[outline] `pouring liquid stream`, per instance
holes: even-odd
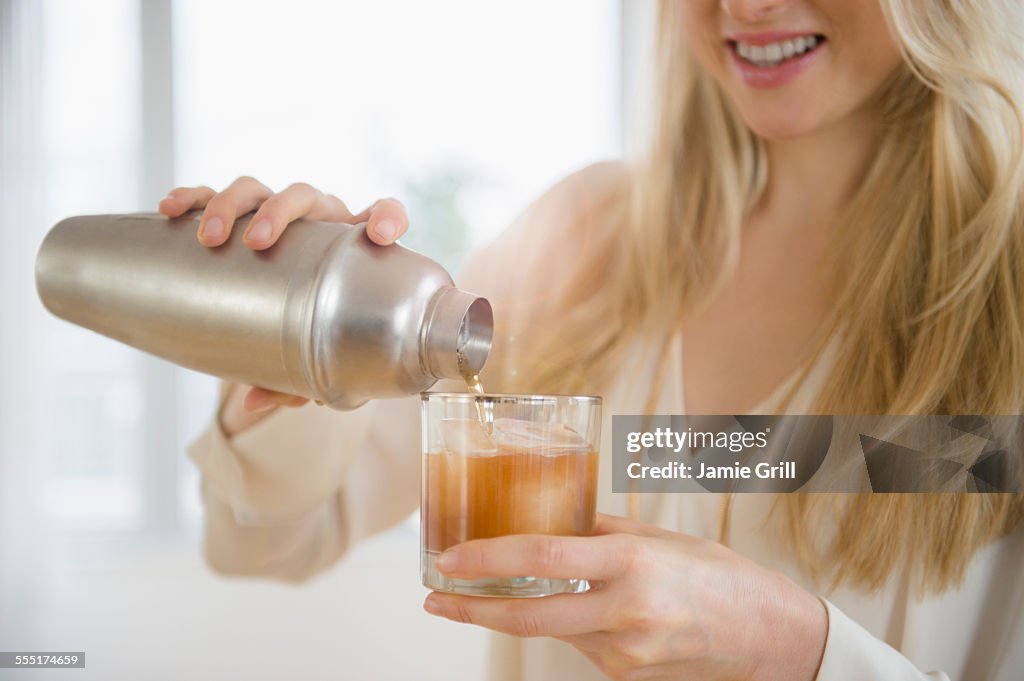
[[[458,362],[461,374],[470,392],[477,395],[484,395],[485,391],[479,375],[479,370],[475,370],[470,367],[467,362],[464,354],[460,352],[458,356]],[[481,424],[486,426],[486,417],[483,402],[478,400],[476,404],[477,415]]]
[[[466,382],[468,389],[472,392],[479,395],[483,395],[485,392],[481,381],[478,374],[474,373],[470,375],[464,375],[464,379]]]

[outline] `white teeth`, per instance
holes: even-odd
[[[765,45],[753,45],[737,41],[736,50],[741,58],[758,66],[767,67],[776,65],[782,61],[811,50],[820,42],[815,35],[809,35]]]

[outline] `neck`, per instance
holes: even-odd
[[[766,141],[768,180],[765,191],[753,212],[754,219],[792,228],[806,227],[820,229],[822,225],[832,224],[853,196],[867,169],[874,152],[875,129],[864,117],[852,117],[847,120],[813,134],[791,139]]]

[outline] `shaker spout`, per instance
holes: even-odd
[[[489,300],[453,287],[447,287],[440,290],[436,296],[421,341],[421,355],[424,367],[435,379],[463,379],[478,374],[486,362],[491,348],[493,332],[493,313]]]

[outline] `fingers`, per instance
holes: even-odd
[[[159,211],[169,217],[178,217],[190,210],[204,208],[197,234],[198,240],[206,246],[215,247],[227,242],[237,218],[255,210],[243,237],[246,244],[254,250],[263,250],[272,246],[292,221],[302,218],[333,222],[344,222],[354,224],[366,221],[368,237],[377,244],[389,245],[406,233],[409,223],[405,207],[395,199],[381,199],[357,215],[353,215],[344,203],[335,196],[324,193],[305,183],[297,183],[276,194],[252,177],[245,176],[239,178],[223,191],[218,193],[206,186],[174,189],[159,204]]]
[[[493,630],[520,637],[550,636],[555,637],[570,636],[603,630],[607,625],[613,611],[606,602],[606,598],[602,593],[562,594],[535,599],[485,598],[435,592],[429,595],[423,604],[426,612],[455,621],[482,626]]]
[[[200,221],[197,236],[200,242],[211,247],[223,244],[229,237],[233,224],[238,217],[254,210],[271,196],[272,192],[264,185],[253,178],[245,176],[237,179],[226,189],[210,198]]]
[[[625,534],[610,534],[605,536],[585,537],[570,537],[539,535],[513,535],[481,540],[472,540],[448,549],[437,558],[436,567],[448,576],[465,579],[475,579],[485,577],[521,577],[525,576],[567,579],[582,578],[602,581],[614,578],[628,569],[633,553],[635,538]]]
[[[215,194],[214,190],[207,186],[191,187],[181,187],[171,190],[165,198],[161,200],[158,206],[158,211],[169,217],[178,217],[191,210],[205,207],[208,202]]]
[[[354,217],[342,201],[335,196],[326,194],[305,183],[297,183],[291,185],[283,191],[268,198],[259,208],[250,222],[244,236],[246,243],[255,250],[263,250],[272,246],[290,223],[300,218],[336,222],[355,222]]]
[[[256,413],[267,411],[278,406],[299,407],[310,401],[308,399],[293,395],[272,391],[257,387],[249,388],[243,403],[244,410]]]
[[[397,240],[408,230],[409,224],[408,216],[404,205],[396,199],[386,198],[377,201],[371,206],[357,215],[353,216],[353,223],[367,221],[367,233],[371,240],[380,245],[387,245]]]

